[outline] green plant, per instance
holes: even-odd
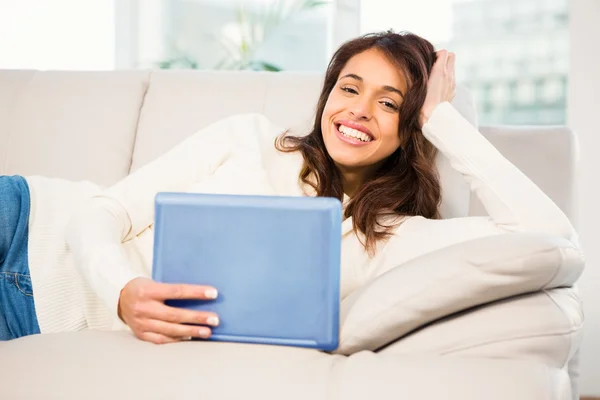
[[[172,57],[168,59],[162,60],[156,63],[156,66],[161,69],[171,69],[175,68],[194,69],[199,69],[200,67],[198,62],[194,58],[189,55],[185,54],[180,54],[182,55]]]
[[[329,1],[313,0],[296,0],[290,1],[280,0],[264,5],[254,12],[248,10],[243,3],[239,3],[236,12],[236,24],[240,35],[238,42],[224,36],[220,37],[220,42],[229,55],[217,65],[217,69],[227,69],[281,71],[280,67],[268,61],[256,59],[256,53],[275,32],[278,28],[301,12],[320,7],[329,3]]]

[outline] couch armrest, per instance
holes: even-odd
[[[363,350],[376,350],[423,326],[439,319],[473,307],[514,296],[560,287],[568,287],[575,283],[583,271],[584,260],[579,249],[566,239],[530,234],[501,234],[460,243],[422,256],[398,266],[384,274],[349,296],[342,302],[341,315],[340,344],[335,353],[348,355]]]
[[[379,352],[404,356],[428,355],[447,356],[498,358],[539,362],[552,368],[568,370],[574,399],[578,397],[579,366],[577,356],[582,340],[584,321],[582,306],[576,288],[557,288],[513,297],[464,311],[439,320],[412,333],[384,348]]]

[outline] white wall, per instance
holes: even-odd
[[[571,62],[568,117],[570,126],[578,133],[580,144],[580,180],[579,231],[586,258],[586,270],[581,281],[580,287],[584,302],[584,309],[586,322],[585,335],[581,356],[581,394],[600,396],[600,229],[600,179],[597,174],[600,169],[600,124],[598,120],[600,113],[600,0],[571,0]]]

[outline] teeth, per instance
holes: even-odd
[[[358,139],[364,142],[369,142],[372,140],[370,136],[362,132],[352,128],[343,125],[339,125],[339,131],[346,136]]]

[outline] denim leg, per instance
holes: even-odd
[[[33,334],[40,333],[39,327],[36,315],[28,261],[28,230],[30,206],[30,195],[27,183],[23,177],[17,176],[0,176],[0,340],[7,340]]]
[[[0,341],[7,340],[11,338],[12,338],[12,334],[9,328],[7,323],[6,318],[2,309],[3,308],[0,304]],[[4,290],[3,288],[3,284],[0,284],[0,291]],[[2,279],[1,277],[0,280]]]

